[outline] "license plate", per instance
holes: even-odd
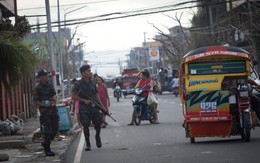
[[[201,113],[216,113],[217,111],[217,102],[201,102],[200,105],[200,109]]]

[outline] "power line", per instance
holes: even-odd
[[[88,17],[84,18],[67,20],[66,22],[66,26],[73,25],[84,24],[101,21],[106,21],[110,20],[119,19],[137,16],[148,15],[160,13],[164,12],[175,11],[180,10],[193,8],[198,7],[204,7],[209,5],[210,4],[200,4],[183,7],[176,8],[176,6],[179,6],[186,5],[186,4],[198,2],[198,0],[191,0],[193,1],[189,1],[176,4],[172,5],[156,7],[156,8],[145,9],[132,11],[120,12],[115,12],[101,15],[97,16]],[[220,2],[211,2],[210,5],[215,5],[220,4],[232,2],[236,1],[240,1],[238,0],[228,0],[230,1]],[[32,27],[39,26],[43,26],[39,28],[45,28],[46,23],[41,23],[43,24],[33,25],[32,26]],[[108,17],[114,15],[124,15],[122,16]],[[59,22],[53,22],[53,24],[57,24]],[[53,27],[57,27],[57,25],[53,25]],[[152,10],[157,10],[155,11],[150,11]],[[166,8],[168,9],[163,9]],[[90,20],[93,19],[95,20]]]
[[[101,3],[106,2],[119,1],[117,0],[104,0],[102,1],[91,2],[81,3],[77,3],[62,5],[60,5],[60,7],[73,6],[81,5],[86,4],[90,4]],[[45,9],[45,7],[35,7],[31,8],[26,8],[20,9],[17,11],[28,10],[41,9]],[[52,8],[56,8],[59,6],[54,5],[56,6],[49,6]]]

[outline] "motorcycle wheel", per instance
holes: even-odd
[[[250,117],[250,114],[248,112],[244,112],[242,116],[243,120],[243,127],[241,131],[241,135],[242,139],[246,142],[249,142],[250,141],[251,133]]]
[[[147,113],[150,114],[147,116],[149,116],[148,120],[149,118],[149,121],[151,124],[154,123],[154,115],[151,110],[151,113]]]
[[[176,98],[178,95],[178,88],[173,88],[173,93],[175,96]]]
[[[119,99],[120,97],[118,93],[117,98],[117,102],[119,102]]]
[[[137,126],[140,125],[141,121],[141,111],[136,109],[135,109],[133,114],[135,126],[136,124]]]

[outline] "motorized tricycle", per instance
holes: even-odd
[[[183,58],[179,75],[179,90],[184,118],[183,126],[186,132],[186,137],[190,138],[190,142],[194,143],[196,137],[229,137],[233,135],[240,135],[243,140],[247,142],[250,141],[251,131],[258,123],[256,112],[256,108],[252,107],[251,99],[252,87],[248,83],[248,78],[253,78],[257,80],[258,76],[253,67],[252,62],[253,59],[250,53],[240,48],[224,46],[209,46],[196,49],[186,54]]]

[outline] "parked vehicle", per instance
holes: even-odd
[[[135,125],[140,125],[141,121],[147,120],[151,123],[155,122],[154,121],[154,115],[152,111],[152,109],[147,103],[147,97],[142,95],[145,91],[148,91],[140,88],[137,89],[135,89],[135,95],[132,100],[132,102],[134,109],[133,118],[134,116],[134,121]]]
[[[184,118],[184,122],[183,126],[186,132],[186,137],[190,138],[190,142],[194,143],[196,137],[229,137],[233,135],[240,135],[242,139],[247,142],[250,141],[251,130],[256,127],[258,122],[255,110],[252,106],[250,97],[251,89],[247,82],[249,77],[256,79],[255,76],[259,79],[252,65],[253,59],[251,54],[240,48],[234,47],[212,46],[210,47],[205,47],[194,50],[184,55],[179,76],[179,91],[182,104]]]
[[[126,98],[127,94],[128,95],[134,94],[134,88],[138,81],[139,81],[139,77],[137,75],[140,71],[140,70],[136,68],[131,68],[133,69],[124,69],[122,73],[122,92],[125,98]]]
[[[139,80],[139,77],[135,76],[130,76],[132,77],[123,77],[122,80],[122,93],[125,98],[126,98],[127,95],[133,95],[134,93],[134,88]]]

